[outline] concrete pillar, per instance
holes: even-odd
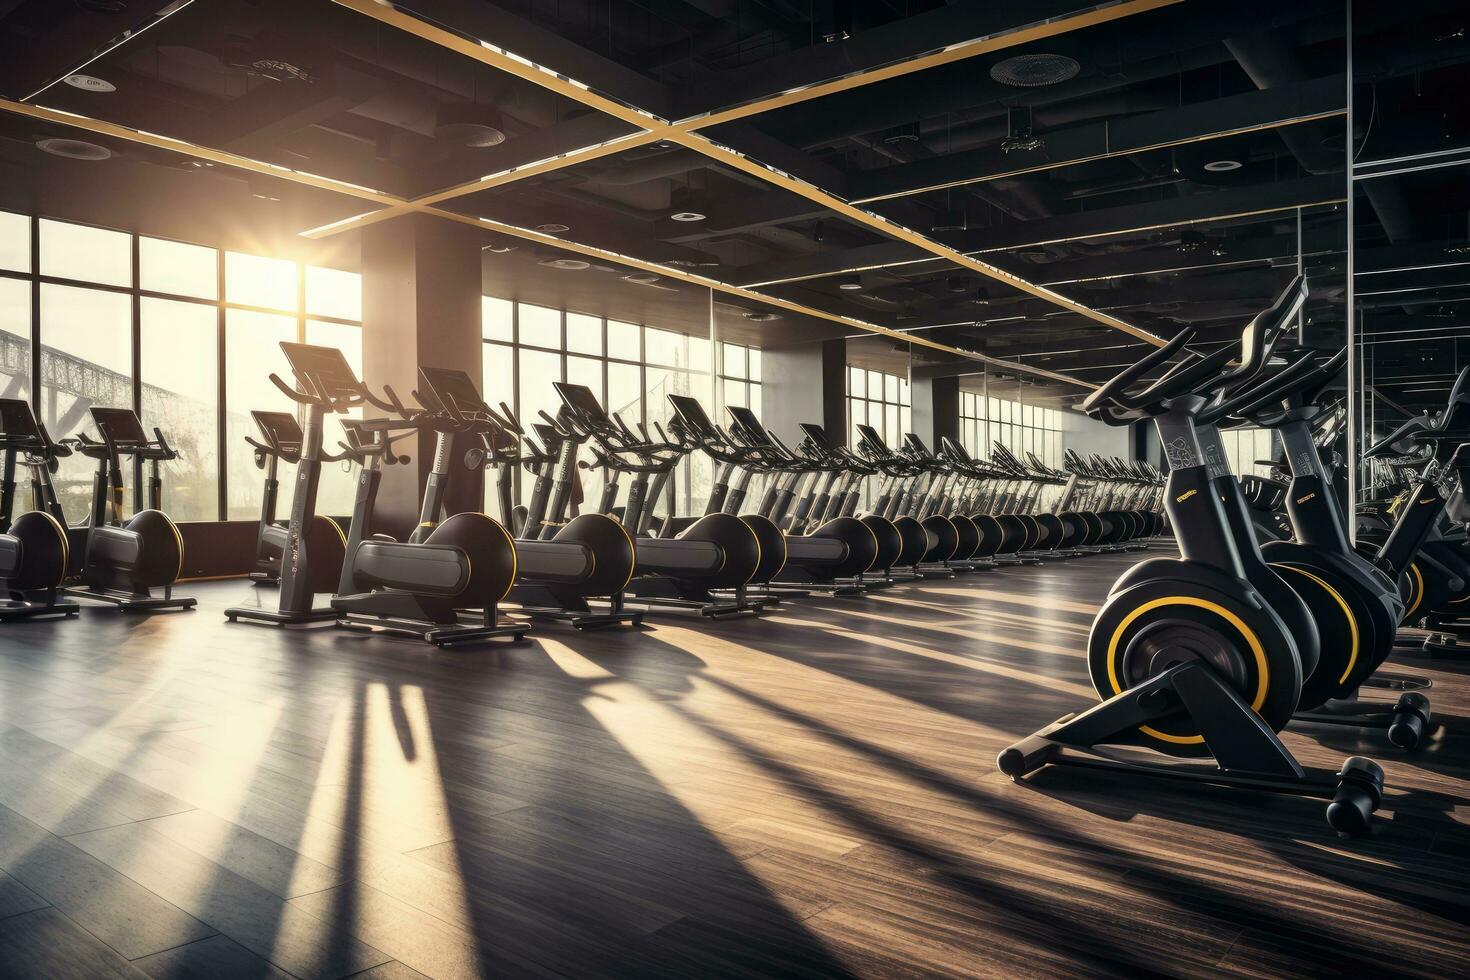
[[[481,237],[474,229],[423,215],[410,215],[370,226],[362,231],[364,381],[376,391],[389,384],[410,408],[419,365],[462,368],[481,384],[482,344],[481,303]],[[402,444],[414,460],[411,466],[384,466],[375,530],[401,536],[411,531],[417,520],[422,489],[433,463],[434,435],[422,435],[417,446]],[[482,473],[456,470],[449,490],[447,513],[482,509]]]
[[[767,349],[762,352],[762,400],[764,425],[793,447],[801,441],[800,422],[816,422],[823,426],[830,441],[836,444],[846,443],[846,340],[841,338],[796,347]]]
[[[946,437],[957,441],[959,437],[959,380],[957,376],[926,377],[914,375],[911,379],[911,417],[912,431],[930,448],[937,451],[941,438]]]

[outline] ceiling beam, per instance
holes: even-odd
[[[403,0],[399,2],[368,0],[373,4],[404,12],[468,39],[492,39],[497,48],[516,52],[521,58],[553,70],[563,78],[573,77],[595,92],[629,106],[636,106],[665,119],[673,117],[673,94],[667,86],[605,56],[514,14],[497,5],[476,0]],[[359,5],[350,3],[345,5],[357,10]]]
[[[1274,184],[1217,191],[1123,207],[1110,208],[957,233],[946,237],[955,250],[977,254],[1011,251],[1078,240],[1144,233],[1178,226],[1240,219],[1303,208],[1343,203],[1345,199],[1344,176],[1331,174],[1283,181]],[[852,272],[932,261],[933,256],[916,255],[914,249],[892,241],[829,255],[806,257],[748,267],[740,278],[743,285],[761,286]]]
[[[805,181],[754,160],[732,148],[703,136],[698,130],[723,121],[792,104],[928,67],[1106,22],[1172,4],[1179,0],[1120,0],[1076,14],[1010,31],[1001,37],[983,38],[917,59],[841,81],[788,93],[717,115],[671,123],[593,91],[582,84],[511,53],[487,41],[476,41],[374,0],[332,0],[338,4],[547,89],[641,127],[657,139],[691,149],[725,165],[824,206],[840,216],[922,250],[1118,330],[1162,346],[1165,341],[1115,317],[1091,309],[876,214],[850,204]]]
[[[369,201],[391,210],[405,209],[473,226],[483,231],[509,236],[656,274],[763,305],[834,323],[859,332],[884,336],[945,354],[982,360],[1084,388],[1094,385],[1041,369],[1033,369],[900,332],[851,317],[836,314],[673,267],[566,240],[530,229],[461,214],[399,198],[390,194],[200,146],[166,136],[133,129],[113,123],[0,98],[0,111],[11,113],[181,155]]]
[[[945,155],[856,174],[849,180],[854,203],[867,203],[1068,167],[1083,163],[1345,115],[1345,78],[1340,74],[1295,85],[1251,92],[1210,102],[1045,132],[1045,160],[1025,154],[1013,155],[996,146]]]

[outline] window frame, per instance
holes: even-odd
[[[308,319],[361,329],[362,321],[322,315],[309,315],[306,310],[306,286],[308,263],[292,259],[296,277],[295,309],[284,310],[227,301],[226,254],[233,249],[161,235],[144,234],[42,213],[26,214],[6,209],[6,213],[19,215],[28,221],[30,240],[29,271],[0,269],[0,278],[28,282],[30,290],[30,383],[33,400],[42,390],[42,351],[46,343],[42,322],[41,286],[52,285],[102,291],[131,297],[131,351],[132,409],[142,415],[143,390],[148,380],[142,376],[142,300],[156,299],[216,309],[217,384],[215,422],[218,495],[215,522],[229,520],[227,365],[226,352],[226,315],[229,309],[293,317],[296,323],[296,340],[305,343]],[[40,231],[43,220],[128,235],[131,251],[131,276],[128,285],[107,284],[40,273]],[[145,238],[211,249],[215,254],[216,299],[210,299],[143,288],[141,270],[142,242]],[[142,507],[141,461],[135,461],[133,485],[135,506]]]

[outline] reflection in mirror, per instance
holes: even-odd
[[[1412,417],[1442,409],[1457,372],[1470,361],[1470,179],[1470,119],[1463,95],[1470,80],[1470,44],[1465,41],[1464,5],[1391,3],[1386,0],[1354,0],[1351,10],[1353,155],[1352,186],[1353,426],[1359,448],[1372,445]],[[1353,473],[1360,532],[1382,523],[1382,511],[1416,476],[1420,464],[1413,453],[1369,459],[1357,452]]]

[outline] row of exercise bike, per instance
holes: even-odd
[[[491,408],[465,372],[423,367],[409,409],[390,387],[374,393],[333,349],[283,343],[294,380],[270,379],[304,415],[256,413],[263,440],[252,442],[268,475],[258,538],[258,581],[280,587],[277,603],[232,606],[228,619],[285,626],[321,622],[408,636],[443,646],[525,636],[532,615],[563,618],[583,629],[638,624],[649,611],[671,606],[718,618],[755,613],[801,594],[856,596],[899,582],[1091,554],[1142,550],[1172,531],[1180,556],[1138,561],[1118,579],[1091,627],[1086,660],[1101,703],[1053,723],[1002,751],[997,765],[1016,780],[1045,766],[1078,766],[1330,799],[1328,820],[1341,834],[1365,834],[1383,797],[1383,771],[1370,760],[1353,756],[1336,773],[1304,770],[1277,735],[1290,722],[1377,730],[1401,748],[1417,747],[1429,729],[1428,681],[1379,673],[1405,626],[1452,612],[1470,579],[1436,578],[1445,526],[1464,510],[1462,481],[1470,449],[1470,370],[1461,376],[1445,409],[1405,427],[1369,450],[1375,456],[1423,446],[1425,462],[1409,495],[1356,550],[1321,446],[1323,408],[1345,355],[1287,345],[1288,329],[1308,294],[1301,278],[1244,329],[1240,342],[1201,356],[1187,351],[1188,330],[1090,395],[1083,409],[1111,425],[1155,424],[1169,469],[1069,455],[1063,471],[999,448],[982,461],[948,438],[933,452],[912,434],[895,450],[873,429],[861,426],[856,450],[832,445],[815,424],[793,450],[746,409],[728,408],[728,425],[715,424],[696,399],[674,395],[668,426],[629,426],[581,385],[557,384],[563,408],[526,426],[506,407]],[[54,445],[20,402],[5,409],[4,445],[34,472],[45,527],[23,515],[5,529],[0,564],[10,607],[63,607],[79,591],[50,581],[67,560],[35,561],[61,525],[42,488],[56,455],[75,449],[99,459],[81,595],[110,596],[128,609],[191,602],[171,596],[180,558],[149,530],[168,520],[152,509],[121,521],[121,455],[156,462],[171,453],[161,434],[148,441],[134,418],[97,418],[101,440]],[[1230,470],[1220,431],[1235,424],[1271,428],[1279,435],[1290,480],[1280,499],[1283,533],[1262,544],[1257,500]],[[408,463],[399,446],[430,433],[436,446],[416,530],[404,541],[373,532],[383,468]],[[679,465],[697,451],[713,461],[713,485],[701,515],[684,517],[658,511]],[[353,515],[336,521],[315,512],[322,467],[336,460],[359,466]],[[487,467],[494,472],[501,519],[449,506],[456,484]],[[274,520],[280,462],[296,465],[289,520]],[[604,487],[594,507],[578,507],[582,476],[601,471]],[[513,478],[522,469],[533,477],[527,505],[514,507]],[[329,452],[323,444],[327,417],[337,417],[346,436]],[[13,464],[7,463],[5,517],[14,499]],[[862,509],[862,490],[871,479],[879,485],[870,506]],[[1360,690],[1388,690],[1391,699],[1361,699]]]

